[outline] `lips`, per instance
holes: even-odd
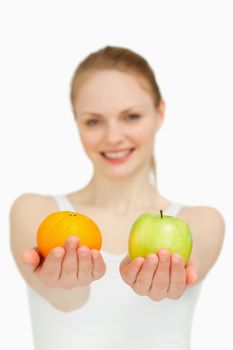
[[[127,157],[131,154],[134,149],[135,148],[130,148],[132,149],[127,149],[123,151],[105,152],[101,152],[101,154],[104,158],[111,159],[123,159]]]
[[[133,148],[123,148],[125,149],[115,150],[111,150],[102,152],[100,153],[104,155],[104,153],[118,153],[126,151],[131,151],[135,149]]]
[[[110,156],[105,155],[105,153],[103,152],[100,153],[104,160],[111,164],[118,164],[122,163],[126,161],[130,158],[132,153],[134,152],[135,148],[132,148],[130,149],[125,150],[127,151],[119,152],[116,153],[123,153],[121,157],[121,155],[117,155],[113,156],[114,154],[113,152],[112,156],[108,155]],[[106,152],[106,153],[110,153],[111,152]]]

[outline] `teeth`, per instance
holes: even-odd
[[[129,151],[125,151],[117,153],[104,153],[104,157],[105,156],[108,158],[121,158],[127,156],[131,151],[130,149]]]

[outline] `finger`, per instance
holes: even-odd
[[[131,262],[132,262],[132,260],[129,255],[126,255],[121,262],[119,266],[119,269],[120,271],[127,265]]]
[[[98,250],[92,249],[92,254],[93,272],[93,276],[94,280],[96,280],[102,277],[106,271],[106,265],[101,254]]]
[[[79,245],[80,239],[76,236],[70,236],[65,242],[64,246],[65,250],[65,254],[63,258],[62,263],[60,278],[60,284],[64,287],[69,288],[73,286],[74,286],[77,281],[78,261],[77,253],[77,249]]]
[[[93,266],[92,262],[91,253],[90,249],[86,246],[83,245],[78,248],[78,271],[77,275],[80,285],[85,285],[89,283],[93,280]]]
[[[168,251],[164,250],[160,250],[157,254],[159,260],[157,268],[154,275],[150,291],[150,297],[154,300],[159,301],[163,299],[166,295],[169,287],[170,275],[170,254]]]
[[[177,299],[180,298],[184,291],[186,286],[186,273],[183,258],[177,254],[172,254],[171,259],[171,267],[170,284],[168,292],[169,298],[173,299]]]
[[[22,258],[23,262],[29,266],[34,272],[40,263],[41,259],[41,258],[38,252],[34,249],[27,249],[29,250],[25,250],[22,254]]]
[[[132,260],[129,255],[126,255],[121,261],[119,265],[119,271],[122,278],[124,279],[123,276],[125,268],[128,264],[132,262]]]
[[[153,277],[154,274],[158,264],[158,258],[156,254],[148,254],[145,259],[144,263],[138,274],[133,286],[134,291],[140,295],[147,295],[150,289],[152,283]]]
[[[48,255],[47,256],[39,272],[39,276],[41,280],[45,285],[49,287],[53,287],[57,285],[57,282],[60,276],[61,271],[62,259],[64,255],[65,251],[64,248],[60,247],[55,247],[57,248],[52,249]]]
[[[132,260],[130,258],[130,262],[121,268],[121,276],[124,281],[132,287],[137,278],[137,274],[138,274],[144,262],[144,258],[140,257],[138,257]]]
[[[188,264],[186,268],[186,284],[188,287],[194,284],[198,281],[199,277],[199,265],[198,261],[196,257],[192,256],[189,260]]]

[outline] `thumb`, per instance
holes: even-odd
[[[22,254],[22,259],[24,263],[33,268],[33,271],[39,264],[41,259],[39,254],[38,253],[35,249],[27,249],[29,250],[25,250]]]
[[[123,259],[120,264],[119,267],[120,269],[124,266],[129,264],[132,260],[128,254],[123,258]]]
[[[193,285],[193,284],[197,282],[199,278],[199,263],[197,257],[192,256],[189,260],[188,264],[186,268],[186,282],[187,286]]]

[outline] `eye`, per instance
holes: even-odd
[[[88,120],[85,124],[89,126],[94,126],[98,124],[99,120],[95,119],[92,119]]]
[[[138,114],[130,114],[127,116],[129,120],[133,120],[141,118],[140,117],[140,115]]]

